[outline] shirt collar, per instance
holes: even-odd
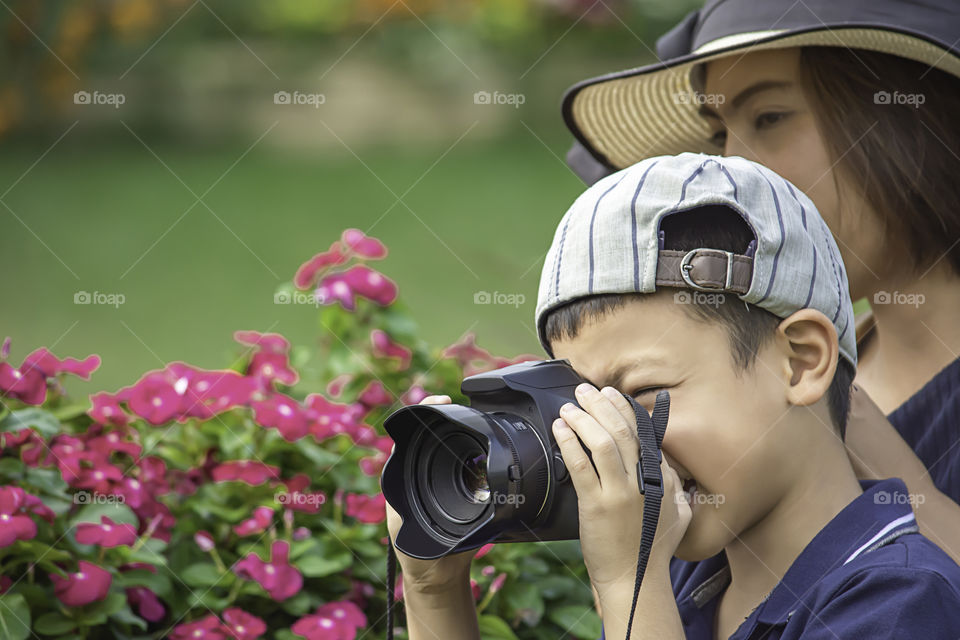
[[[760,623],[773,624],[784,622],[812,587],[828,573],[904,533],[918,530],[905,484],[898,477],[884,480],[860,481],[864,491],[830,521],[806,546],[768,597],[760,606],[757,618]]]

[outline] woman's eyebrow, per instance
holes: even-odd
[[[764,80],[753,84],[739,92],[730,102],[732,109],[736,110],[752,97],[757,94],[765,91],[788,88],[794,84],[790,81]],[[709,117],[720,119],[720,117],[715,110],[703,103],[699,108],[698,112],[701,117]]]

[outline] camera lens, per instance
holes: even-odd
[[[488,454],[485,443],[475,436],[457,429],[456,424],[438,424],[433,433],[425,437],[418,469],[420,493],[425,507],[439,521],[445,521],[452,525],[468,525],[480,519],[490,506],[486,462]]]
[[[468,498],[473,502],[479,504],[488,502],[490,498],[490,489],[487,477],[487,454],[481,454],[475,456],[469,457],[462,463],[461,481]]]

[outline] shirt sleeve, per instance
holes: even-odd
[[[898,640],[904,638],[922,638],[932,640],[956,640],[960,635],[960,592],[941,575],[928,569],[898,567],[881,570],[874,568],[853,575],[821,606],[807,613],[804,626],[798,637],[804,640],[826,640],[870,638],[874,640]]]

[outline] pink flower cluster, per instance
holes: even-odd
[[[267,632],[267,626],[263,620],[238,608],[229,608],[224,611],[222,620],[212,613],[197,621],[176,626],[168,636],[169,640],[255,640]]]
[[[39,348],[27,355],[18,368],[6,362],[10,347],[10,338],[6,337],[0,349],[0,395],[16,399],[30,405],[40,405],[45,401],[48,387],[48,379],[55,378],[60,374],[67,373],[86,379],[100,366],[100,358],[96,355],[91,355],[81,361],[74,358],[59,359],[45,348]]]
[[[358,296],[372,301],[381,306],[387,306],[397,298],[397,285],[381,273],[363,264],[356,264],[345,270],[331,271],[332,267],[344,266],[351,258],[360,260],[381,259],[387,255],[386,247],[377,239],[366,235],[358,229],[346,229],[339,240],[334,242],[329,249],[316,255],[299,267],[294,279],[294,285],[300,289],[308,289],[316,285],[315,298],[322,304],[340,303],[345,310],[353,311],[356,307],[356,300]]]
[[[534,354],[523,354],[514,358],[507,358],[495,356],[476,344],[476,335],[470,331],[459,341],[447,347],[443,352],[444,357],[454,358],[463,369],[465,377],[486,371],[497,369],[522,362],[542,359]]]
[[[21,487],[3,486],[0,490],[0,548],[6,547],[19,540],[29,540],[34,538],[37,533],[36,522],[29,516],[36,515],[53,524],[56,515],[35,496],[27,493]]]
[[[309,640],[355,640],[357,629],[366,626],[368,620],[357,605],[349,601],[327,603],[320,606],[314,613],[303,617],[290,628],[293,632]]]

